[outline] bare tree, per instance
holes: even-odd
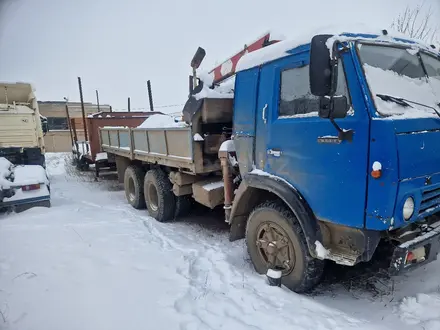
[[[433,11],[431,6],[424,11],[424,1],[422,4],[412,7],[407,6],[405,10],[400,14],[397,17],[392,23],[391,28],[409,36],[409,37],[425,41],[431,43],[435,42],[439,43],[438,28],[434,23],[435,19],[433,16]]]

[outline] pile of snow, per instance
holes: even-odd
[[[429,106],[436,108],[440,98],[440,93],[436,95],[433,88],[433,84],[438,84],[433,78],[431,84],[427,83],[426,78],[416,79],[406,76],[400,75],[393,71],[383,69],[364,64],[364,68],[367,80],[373,95],[376,104],[377,110],[381,115],[387,116],[391,119],[421,118],[426,117],[438,117],[433,109],[409,103],[411,107],[404,107],[394,102],[389,101],[385,101],[378,97],[377,94],[384,94],[399,98],[403,98]]]
[[[217,181],[215,182],[211,182],[204,185],[203,188],[204,189],[208,191],[214,190],[224,186],[224,185],[223,181]]]
[[[430,330],[436,330],[440,329],[440,294],[419,294],[414,297],[404,298],[400,306],[401,318],[407,323],[414,326],[418,325],[421,329]]]
[[[197,142],[204,141],[204,138],[198,133],[197,133],[193,136],[193,140]]]
[[[330,253],[330,251],[325,248],[320,241],[315,241],[316,250],[317,256],[318,258],[323,260],[327,258]]]
[[[156,114],[147,118],[142,124],[137,127],[140,128],[164,128],[183,127],[187,127],[187,124],[184,122],[176,122],[174,118],[174,117],[168,115],[162,114]]]
[[[95,162],[96,161],[108,160],[108,156],[106,152],[100,152],[102,153],[97,153],[95,158]]]
[[[45,169],[39,165],[19,165],[15,166],[4,157],[0,157],[0,189],[8,189],[14,186],[20,186],[34,184],[39,183],[44,184],[48,184],[48,181]]]
[[[296,191],[296,188],[291,185],[287,180],[281,177],[274,175],[273,175],[255,167],[255,165],[253,165],[253,170],[250,172],[248,173],[252,174],[257,175],[270,177],[278,181],[283,182],[289,186],[290,186],[290,188]]]
[[[219,149],[219,151],[235,152],[236,151],[235,148],[234,141],[232,140],[227,140],[222,143]]]
[[[12,168],[13,164],[3,157],[0,157],[0,190],[3,189],[9,189],[11,182],[7,179],[11,176],[12,172]]]
[[[47,184],[49,183],[45,169],[39,165],[18,165],[13,168],[14,176],[14,185],[18,186],[29,185],[38,183],[43,184]]]
[[[198,72],[198,76],[201,81],[203,81],[203,89],[198,93],[193,96],[198,100],[205,98],[221,98],[232,99],[234,96],[234,91],[233,93],[235,82],[235,78],[228,79],[212,89],[210,87],[213,83],[214,78],[213,73],[208,73],[203,71],[199,73]]]

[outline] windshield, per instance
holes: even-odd
[[[422,53],[421,56],[423,62],[429,77],[437,80],[440,81],[440,60],[433,57],[429,55]]]
[[[417,49],[413,48],[402,48],[378,45],[364,44],[358,43],[358,49],[359,55],[365,72],[366,78],[375,102],[378,113],[382,116],[394,116],[402,118],[413,117],[413,118],[422,117],[436,116],[435,112],[432,108],[440,111],[440,107],[438,105],[440,101],[440,60],[430,55],[421,52]],[[389,95],[395,98],[403,98],[415,102],[420,103],[420,105],[405,106],[391,101],[386,101],[376,95]]]

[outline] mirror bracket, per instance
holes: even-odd
[[[346,130],[342,129],[335,121],[333,118],[330,118],[330,120],[334,127],[337,129],[338,133],[338,138],[341,142],[342,141],[352,142],[353,140],[354,131],[352,129]]]
[[[345,141],[352,142],[353,140],[354,131],[352,129],[346,130],[341,128],[336,122],[332,115],[333,109],[331,109],[330,112],[329,118],[328,118],[332,124],[338,132],[338,137],[339,141]]]
[[[325,110],[329,109],[327,113],[324,112],[322,116],[321,115],[319,116],[325,118],[329,119],[332,124],[338,132],[338,140],[341,141],[346,141],[351,142],[353,141],[353,137],[354,131],[350,129],[349,130],[345,130],[343,129],[336,123],[334,114],[335,110],[335,98],[333,95],[328,97],[323,97],[320,103],[320,111],[324,110],[324,99],[328,99],[327,104],[328,108]],[[338,116],[337,118],[343,118]]]

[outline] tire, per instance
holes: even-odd
[[[277,266],[280,262],[279,259],[280,253],[284,253],[283,259],[288,260],[288,265],[291,264],[293,258],[294,264],[290,266],[281,266],[280,268],[284,267],[281,283],[294,292],[300,293],[307,292],[316,286],[319,282],[323,273],[324,265],[324,261],[313,258],[310,254],[302,228],[292,212],[283,203],[277,202],[269,202],[261,205],[255,208],[248,218],[246,229],[246,243],[249,254],[256,271],[260,274],[265,274],[269,267],[268,256],[276,254],[276,259]],[[285,240],[281,244],[288,246],[279,250],[275,247],[275,253],[265,255],[264,248],[264,242],[273,241],[281,242],[280,233],[284,236]],[[286,248],[290,251],[286,255]]]
[[[187,216],[190,212],[193,204],[193,200],[191,196],[192,195],[184,195],[182,196],[176,196],[176,204],[175,217],[182,217]]]
[[[138,166],[131,165],[126,168],[124,175],[124,187],[126,198],[129,204],[136,209],[145,209],[146,205],[144,196],[143,183],[144,175],[144,171]]]
[[[77,169],[80,171],[88,171],[89,169],[89,165],[85,160],[81,159],[80,158],[76,164]]]
[[[166,174],[161,169],[152,169],[147,172],[144,182],[144,192],[146,204],[149,214],[159,222],[165,222],[174,219],[176,207],[176,197],[172,191],[172,185]]]
[[[95,179],[98,179],[99,177],[100,163],[95,161]]]

